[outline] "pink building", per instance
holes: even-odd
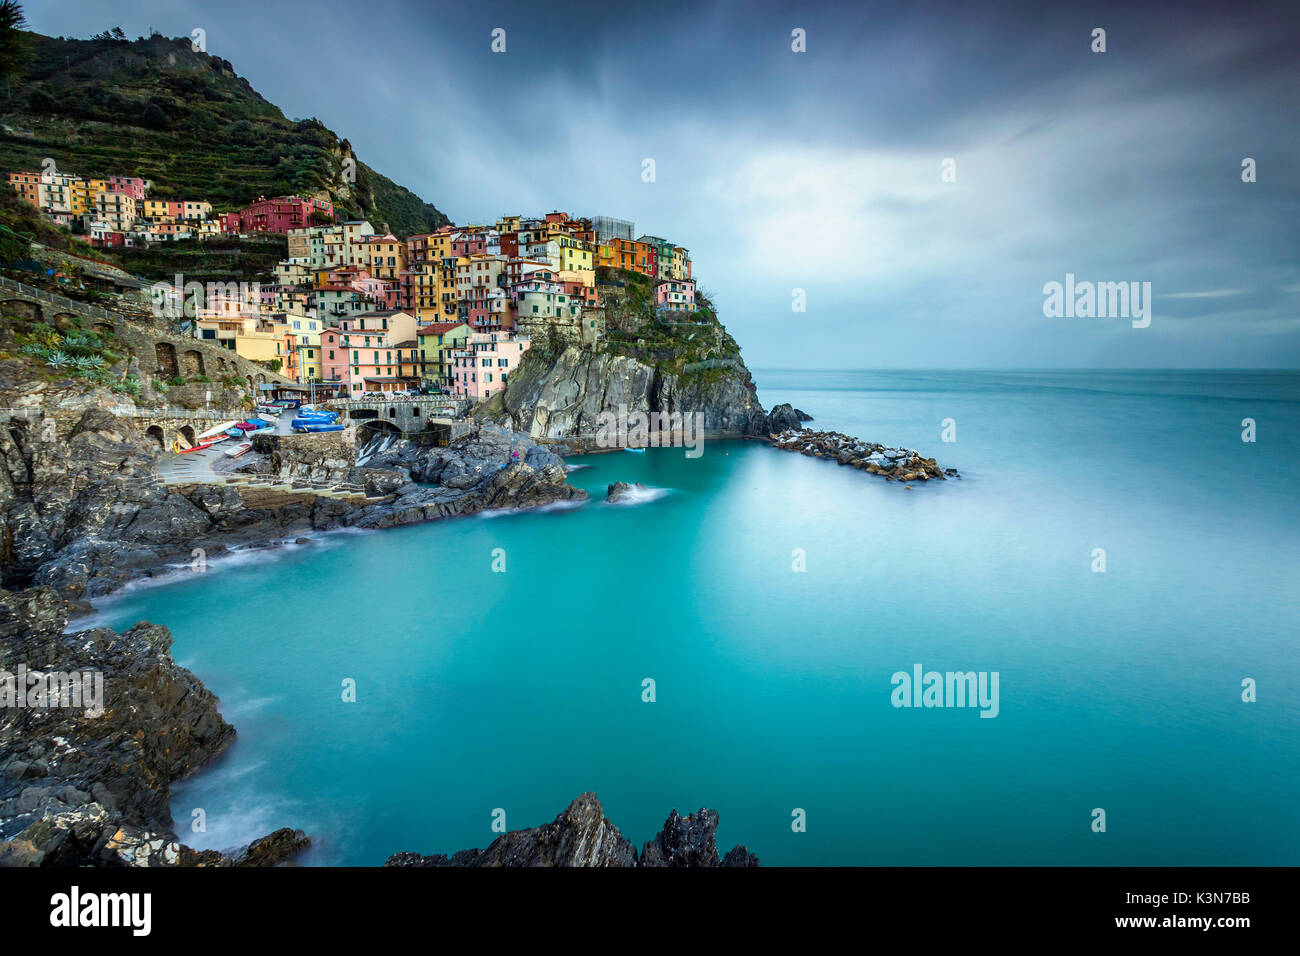
[[[334,216],[333,204],[326,200],[312,199],[290,196],[268,199],[262,197],[241,211],[222,215],[221,220],[222,231],[228,233],[264,232],[278,234],[287,234],[290,229],[304,228],[317,224],[317,220],[332,220]]]
[[[344,334],[339,327],[328,327],[323,330],[321,337],[322,359],[322,375],[326,382],[338,382],[346,384],[350,382],[349,352],[344,342]]]
[[[464,232],[453,235],[451,242],[452,255],[457,258],[486,254],[487,237],[481,233]]]
[[[697,308],[695,301],[695,283],[693,279],[666,279],[656,284],[656,302],[659,309],[674,311],[695,312]]]
[[[123,193],[138,201],[144,200],[147,192],[148,186],[147,182],[140,177],[110,176],[107,181],[109,191]]]
[[[470,336],[465,348],[451,353],[452,389],[456,395],[478,401],[506,388],[509,373],[518,366],[521,356],[531,345],[530,338],[505,332],[476,332]]]

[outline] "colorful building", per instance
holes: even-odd
[[[657,308],[670,311],[691,312],[697,311],[697,306],[695,300],[695,281],[690,279],[667,279],[659,282],[655,287]]]
[[[461,397],[479,401],[506,388],[509,373],[517,367],[523,354],[532,345],[529,338],[506,332],[478,332],[471,335],[464,348],[452,352],[452,392]]]
[[[450,386],[452,378],[451,356],[454,351],[463,349],[472,332],[468,323],[449,321],[430,324],[419,328],[417,338],[422,366],[421,377],[426,385],[445,387]]]
[[[261,197],[240,211],[224,214],[221,218],[221,229],[228,234],[259,232],[287,235],[290,230],[312,226],[320,219],[332,219],[334,215],[332,204],[326,200],[305,198],[294,196],[269,198]]]

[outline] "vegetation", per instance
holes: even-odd
[[[201,240],[196,239],[180,240],[122,249],[115,256],[123,268],[150,281],[173,281],[177,274],[183,275],[186,281],[230,280],[269,283],[273,281],[275,264],[287,256],[287,241],[282,235],[245,238],[220,236]]]
[[[7,183],[0,190],[0,264],[6,264],[29,258],[29,242],[36,241],[55,249],[116,264],[114,256],[94,247],[44,216],[33,206],[23,201]]]
[[[0,131],[0,167],[39,170],[48,156],[60,170],[88,177],[133,173],[153,182],[152,197],[209,200],[219,212],[241,207],[261,195],[302,194],[330,199],[344,218],[367,218],[403,238],[449,222],[439,210],[354,158],[350,145],[314,118],[291,120],[252,89],[227,60],[192,50],[190,40],[153,36],[130,41],[116,28],[88,40],[53,38],[2,27],[6,0],[0,0],[0,73],[10,64],[13,80],[0,104],[6,129]],[[344,174],[354,160],[355,178]]]
[[[19,354],[34,369],[42,369],[55,378],[73,377],[93,386],[111,387],[137,397],[141,387],[137,379],[134,388],[112,372],[112,366],[123,358],[113,347],[112,334],[83,330],[77,320],[64,320],[62,329],[43,322],[35,322],[19,314],[5,312],[3,321],[13,332],[13,341]]]

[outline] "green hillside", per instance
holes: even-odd
[[[192,50],[190,41],[156,35],[131,41],[106,35],[87,40],[53,38],[24,32],[31,53],[6,88],[0,80],[0,171],[40,170],[45,157],[53,158],[59,170],[89,177],[131,173],[153,181],[152,198],[206,199],[220,212],[238,207],[258,197],[295,193],[331,199],[343,218],[366,218],[404,238],[449,222],[439,210],[356,159],[348,143],[315,119],[290,120],[255,91],[227,60]],[[345,170],[355,168],[354,183]]]

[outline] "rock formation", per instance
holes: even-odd
[[[720,374],[666,373],[633,357],[569,346],[553,359],[534,358],[512,373],[503,400],[476,409],[476,414],[487,416],[497,413],[499,422],[539,440],[564,441],[576,448],[594,447],[601,412],[656,412],[688,414],[702,413],[706,439],[762,436],[772,430],[758,400],[751,375],[739,358]]]
[[[552,822],[538,827],[504,833],[484,849],[463,850],[448,856],[440,854],[425,857],[408,851],[391,856],[384,866],[399,867],[516,867],[539,866],[578,867],[675,867],[760,866],[759,859],[743,846],[734,847],[720,861],[716,845],[717,811],[703,809],[683,819],[674,809],[659,834],[645,845],[639,857],[634,845],[603,815],[603,808],[593,792],[581,794]]]
[[[27,695],[27,706],[18,706],[15,697],[0,708],[0,864],[61,866],[274,865],[292,857],[310,842],[301,831],[280,830],[233,854],[194,850],[179,843],[172,829],[170,811],[171,784],[218,755],[233,739],[234,729],[219,714],[216,699],[190,671],[176,665],[170,656],[171,636],[166,628],[143,621],[121,634],[101,627],[66,635],[69,606],[50,588],[38,588],[18,594],[0,590],[0,670],[16,677],[20,673],[101,675],[103,713],[87,712],[89,699],[33,700],[26,685],[11,684],[12,692]]]
[[[641,491],[646,491],[646,486],[640,483],[635,483],[631,484],[621,481],[607,485],[606,503],[616,503],[624,498],[635,489]]]

